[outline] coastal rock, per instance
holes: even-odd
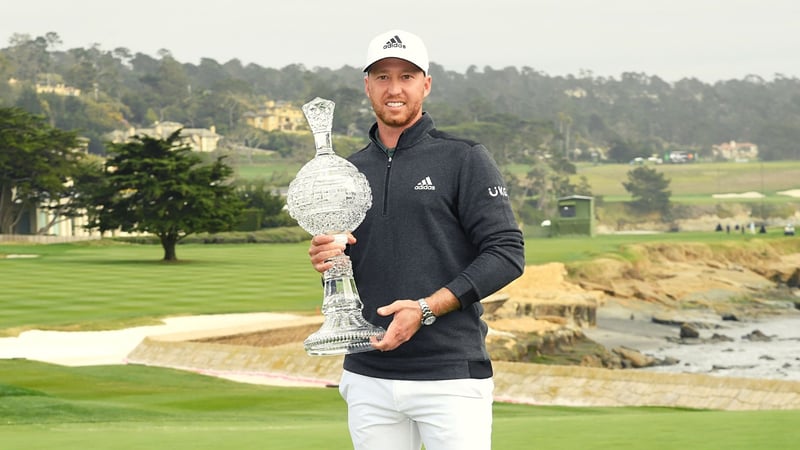
[[[692,325],[687,323],[683,323],[680,327],[679,335],[681,339],[692,338],[699,338],[700,334],[698,330]]]
[[[749,340],[755,342],[769,342],[773,339],[771,337],[766,335],[759,330],[755,330],[750,333],[741,337],[744,339]]]
[[[732,342],[735,340],[733,339],[728,336],[716,333],[715,332],[709,340],[709,342],[715,343],[728,342]]]
[[[703,329],[712,329],[720,327],[716,322],[699,317],[691,317],[673,312],[665,312],[654,314],[651,319],[652,323],[677,327],[690,327],[696,330]]]
[[[580,327],[590,327],[596,325],[596,308],[602,303],[605,293],[599,290],[587,290],[576,284],[567,281],[567,270],[563,263],[550,263],[546,264],[526,267],[523,275],[502,289],[497,295],[508,297],[507,301],[494,311],[493,319],[528,317],[535,318],[561,317],[566,321],[565,325],[572,325]]]
[[[623,366],[638,368],[650,367],[656,362],[655,358],[651,356],[645,355],[636,350],[624,347],[613,348],[612,351],[620,356],[624,362]]]
[[[709,245],[700,243],[651,243],[630,246],[630,253],[635,256],[629,261],[607,258],[602,258],[570,265],[571,278],[584,287],[599,290],[610,296],[640,301],[662,306],[666,309],[674,311],[681,308],[712,312],[718,317],[723,315],[730,320],[739,320],[744,315],[751,315],[750,306],[757,312],[769,310],[762,305],[748,304],[748,300],[757,299],[766,291],[776,288],[776,284],[792,286],[800,277],[800,254],[782,254],[773,246],[767,243],[754,243],[749,246],[712,249]]]
[[[768,263],[762,268],[755,270],[768,279],[792,288],[800,287],[800,261],[789,256],[785,256],[778,261]]]
[[[734,248],[720,251],[703,244],[646,244],[635,247],[633,261],[606,258],[570,265],[569,273],[564,264],[554,263],[527,267],[523,275],[497,294],[503,299],[484,299],[485,318],[491,328],[486,344],[494,360],[611,368],[636,368],[679,364],[677,357],[660,359],[622,343],[627,341],[612,337],[607,348],[586,336],[609,336],[588,331],[597,327],[598,307],[616,322],[617,334],[633,333],[621,321],[630,321],[630,326],[641,330],[654,324],[649,336],[630,334],[635,339],[664,339],[668,342],[690,346],[736,342],[731,337],[717,333],[704,338],[701,331],[727,328],[726,322],[742,322],[752,319],[785,314],[792,306],[799,307],[800,301],[777,301],[769,299],[784,298],[786,294],[774,295],[781,282],[765,277],[767,267],[775,273],[790,274],[780,279],[790,279],[793,272],[785,269],[795,263],[798,255],[783,256],[773,247],[745,250]],[[670,336],[663,326],[674,327],[674,334]],[[607,304],[613,304],[613,312],[606,313]],[[765,339],[754,333],[749,339]]]

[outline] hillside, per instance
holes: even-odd
[[[425,104],[440,129],[484,143],[502,165],[508,162],[527,163],[539,157],[563,156],[571,161],[597,158],[620,162],[673,150],[690,151],[708,159],[714,155],[711,147],[733,141],[757,145],[761,160],[800,160],[797,144],[800,139],[800,80],[777,75],[772,81],[753,76],[708,84],[695,79],[684,79],[671,83],[643,73],[623,73],[619,78],[597,77],[588,72],[565,76],[551,76],[529,68],[471,69],[462,74],[432,63],[430,70],[434,87]],[[291,65],[277,70],[235,60],[222,63],[203,57],[199,65],[177,60],[167,51],[156,58],[122,48],[111,50],[99,47],[60,49],[56,32],[41,36],[21,35],[0,51],[0,107],[13,105],[48,116],[54,126],[67,130],[80,129],[88,139],[91,153],[104,153],[104,134],[114,130],[152,126],[154,122],[177,122],[192,128],[214,128],[233,146],[240,145],[287,154],[295,150],[288,134],[277,135],[248,125],[246,120],[270,101],[301,105],[317,95],[335,100],[334,134],[363,136],[373,120],[361,89],[362,72],[348,65],[336,70]]]

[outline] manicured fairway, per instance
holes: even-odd
[[[149,318],[176,315],[270,311],[293,311],[313,313],[321,304],[322,294],[319,277],[308,262],[307,243],[293,244],[208,245],[196,244],[179,246],[177,251],[180,261],[173,263],[161,262],[161,248],[155,245],[99,244],[91,243],[40,246],[0,245],[0,253],[38,255],[34,258],[0,259],[0,303],[5,308],[0,316],[0,330],[18,327],[46,326],[52,328],[78,326],[82,329],[117,327]]]
[[[670,189],[673,195],[672,200],[681,202],[685,199],[700,197],[710,199],[713,194],[757,192],[786,201],[798,201],[790,197],[775,194],[780,191],[800,188],[800,161],[783,161],[755,162],[744,163],[722,162],[687,164],[664,164],[651,167],[664,174],[665,178],[670,179]],[[635,167],[627,164],[604,164],[600,165],[580,164],[574,182],[580,176],[586,176],[594,195],[601,195],[609,199],[613,198],[630,199],[621,182],[627,180],[627,173]]]
[[[115,449],[350,449],[344,404],[335,389],[283,388],[242,384],[170,369],[130,366],[65,367],[22,360],[0,360],[0,450],[55,449],[64,450]],[[268,311],[314,312],[320,305],[321,289],[319,277],[307,263],[307,244],[182,245],[178,249],[179,263],[162,263],[160,247],[103,242],[65,245],[0,245],[0,254],[31,255],[35,258],[0,258],[0,336],[39,326],[67,329],[117,328],[172,315]],[[641,408],[577,408],[495,404],[494,449],[526,449],[793,449],[800,440],[800,411],[728,412]],[[528,263],[583,260],[607,253],[623,252],[626,244],[650,241],[697,241],[723,246],[727,238],[715,233],[691,234],[678,233],[662,235],[527,240]],[[798,251],[798,238],[780,241]],[[743,238],[757,242],[764,238]]]

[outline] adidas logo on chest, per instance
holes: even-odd
[[[432,190],[430,191],[436,190],[436,188],[431,179],[428,175],[418,183],[416,185],[413,190]]]

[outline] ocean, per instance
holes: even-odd
[[[722,323],[720,329],[700,330],[700,339],[709,339],[715,333],[732,339],[732,341],[692,344],[680,344],[667,341],[657,348],[639,349],[643,353],[662,359],[668,357],[679,360],[679,364],[648,368],[642,370],[671,373],[699,373],[720,376],[800,381],[800,314],[790,314],[767,319],[751,320],[738,322],[728,321]],[[746,338],[756,330],[770,339],[763,341]]]

